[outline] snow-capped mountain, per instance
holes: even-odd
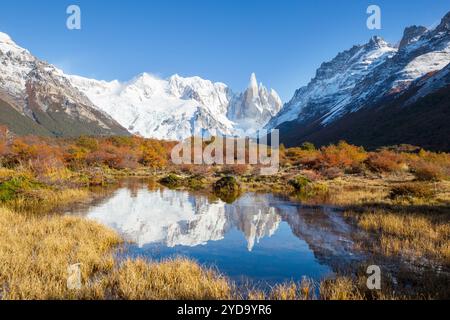
[[[426,76],[420,78],[413,83],[413,87],[417,88],[417,90],[413,96],[409,98],[405,105],[411,104],[417,101],[421,98],[425,97],[437,91],[442,88],[444,88],[450,85],[450,63],[446,67],[439,71],[430,75],[427,74]]]
[[[236,136],[254,133],[265,125],[281,108],[281,100],[276,92],[256,83],[256,75],[252,75],[249,88],[242,94],[235,94],[224,83],[216,83],[197,77],[185,78],[175,75],[167,79],[160,79],[145,72],[128,82],[113,81],[109,82],[89,79],[74,75],[67,75],[55,67],[35,57],[27,50],[14,43],[8,35],[0,32],[0,107],[7,109],[8,116],[1,116],[0,121],[19,134],[27,134],[31,133],[61,136],[70,136],[84,134],[100,135],[109,134],[129,134],[129,132],[151,138],[181,140],[194,135],[219,135]],[[23,128],[31,125],[32,131]]]
[[[367,44],[363,45],[355,46],[348,50],[338,54],[334,59],[329,62],[323,63],[317,71],[316,75],[306,87],[301,88],[296,91],[293,98],[285,105],[280,113],[270,121],[269,127],[274,128],[284,122],[299,119],[303,121],[307,121],[332,111],[336,112],[349,103],[352,98],[352,93],[356,85],[363,80],[366,75],[397,53],[397,49],[392,46],[379,37],[373,37]]]
[[[22,133],[32,133],[36,130],[40,133],[59,136],[73,136],[84,134],[106,135],[111,134],[129,134],[126,130],[110,117],[97,109],[87,97],[74,87],[62,72],[53,66],[35,57],[28,51],[20,47],[6,34],[0,32],[0,99],[2,110],[1,120],[13,129],[24,130],[20,123],[25,121],[33,127]]]
[[[366,105],[376,103],[388,98],[389,99],[395,98],[407,90],[417,79],[440,70],[447,66],[450,62],[450,11],[442,20],[441,24],[435,30],[424,31],[424,27],[415,27],[421,35],[411,37],[410,28],[406,29],[401,43],[409,43],[400,47],[396,55],[386,61],[364,78],[354,89],[351,103],[349,103],[346,109],[352,112]],[[324,119],[328,122],[336,112],[333,112]]]
[[[78,89],[86,94],[97,107],[109,114],[122,125],[133,133],[152,138],[181,140],[194,135],[221,135],[238,136],[246,134],[251,134],[262,128],[281,108],[281,101],[278,95],[274,90],[268,91],[261,83],[259,87],[256,83],[256,76],[252,74],[249,88],[242,94],[236,95],[224,83],[216,83],[197,77],[185,78],[175,75],[167,79],[160,79],[147,73],[143,74],[124,84],[117,81],[108,82],[88,79],[77,76],[69,76],[70,80]]]
[[[356,46],[339,54],[332,60],[323,64],[317,71],[316,76],[308,85],[297,90],[292,99],[285,105],[280,113],[269,122],[268,127],[273,128],[284,122],[296,120],[300,122],[307,122],[320,116],[322,124],[327,124],[341,117],[348,112],[353,112],[366,105],[371,104],[388,95],[401,92],[406,89],[412,82],[428,73],[443,69],[450,61],[449,12],[435,30],[430,31],[423,27],[414,26],[405,29],[404,36],[398,49],[378,37],[373,37],[366,45]]]
[[[166,80],[160,79],[149,74],[144,73],[127,83],[121,83],[117,81],[108,82],[82,78],[77,76],[70,76],[71,82],[89,97],[97,107],[109,114],[125,127],[133,133],[152,138],[181,140],[195,134],[201,134],[201,131],[193,132],[196,128],[212,135],[217,134],[235,135],[234,125],[226,116],[230,93],[225,84],[216,83],[196,77],[192,78],[185,78],[175,75]]]
[[[35,57],[28,51],[15,44],[8,35],[0,33],[0,123],[8,125],[12,131],[21,134],[40,134],[61,136],[123,134],[133,133],[152,138],[179,140],[195,135],[211,135],[248,136],[263,128],[267,129],[280,128],[281,142],[288,146],[297,145],[307,140],[319,144],[324,144],[343,139],[359,144],[378,146],[381,142],[379,136],[384,136],[383,143],[422,143],[429,147],[440,147],[434,143],[436,136],[430,134],[426,141],[416,139],[419,135],[407,128],[391,137],[387,137],[394,126],[398,130],[402,123],[393,124],[391,119],[406,119],[404,114],[385,118],[383,114],[401,112],[395,108],[404,107],[403,114],[410,112],[430,117],[434,109],[420,109],[421,101],[438,92],[439,108],[445,108],[448,103],[443,97],[449,84],[448,67],[450,63],[450,13],[447,13],[437,27],[431,31],[421,26],[407,27],[398,46],[391,45],[379,37],[373,37],[365,44],[355,46],[339,54],[330,61],[322,64],[309,84],[297,90],[292,99],[283,106],[277,93],[257,83],[255,74],[251,74],[249,86],[243,93],[234,93],[226,84],[213,82],[197,77],[184,78],[177,75],[163,79],[144,73],[127,82],[93,80],[74,75],[67,75],[53,66]],[[437,129],[446,121],[446,117],[436,117]],[[367,135],[355,134],[355,128],[362,126]],[[370,123],[376,119],[391,123],[389,127],[379,123]],[[408,122],[417,122],[411,114]]]
[[[365,130],[370,131],[372,127],[369,113],[363,110],[370,109],[374,115],[375,109],[383,107],[383,112],[390,112],[386,105],[408,105],[403,101],[410,98],[401,98],[404,94],[415,95],[414,91],[426,83],[429,77],[445,68],[450,62],[450,12],[433,31],[420,26],[407,27],[398,47],[389,44],[379,37],[373,37],[367,44],[354,47],[337,55],[332,61],[322,64],[315,77],[308,85],[297,90],[294,96],[268,124],[266,128],[270,129],[278,127],[281,131],[281,140],[288,145],[294,145],[308,140],[320,144],[324,144],[354,136],[350,123],[355,127],[357,123],[363,123],[362,119],[356,120],[362,114],[367,118]],[[447,85],[445,81],[437,81],[434,77],[433,84],[429,83],[420,90],[417,97],[423,97]],[[384,134],[390,128],[385,128],[383,132],[371,135],[370,140],[376,140],[377,135]],[[404,143],[400,135],[396,139],[388,139],[397,143]],[[362,143],[357,138],[354,143]],[[442,73],[440,78],[445,78]],[[352,120],[346,120],[351,116]]]
[[[272,117],[273,117],[281,110],[282,102],[276,91],[272,89],[269,92],[260,82],[259,87],[254,72],[251,76],[249,85],[247,89],[244,93],[237,95],[232,99],[228,113],[228,117],[232,120],[237,123],[239,128],[244,131],[253,132],[257,129],[264,127]]]

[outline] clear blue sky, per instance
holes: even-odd
[[[307,83],[321,63],[355,44],[364,43],[375,34],[395,43],[400,39],[405,26],[416,24],[428,26],[435,25],[450,8],[450,0],[341,0],[178,0],[130,0],[126,1],[104,0],[2,0],[0,4],[0,31],[6,32],[18,43],[39,57],[62,68],[66,72],[107,80],[127,80],[144,71],[164,77],[177,73],[183,76],[197,75],[215,81],[224,82],[238,92],[246,87],[251,72],[256,72],[259,81],[276,89],[284,100],[290,99],[297,88]],[[82,11],[82,31],[70,31],[66,29],[66,9],[69,4],[78,4]],[[371,31],[366,28],[366,10],[369,4],[378,4],[382,10],[382,30]]]

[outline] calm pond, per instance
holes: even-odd
[[[145,257],[152,260],[156,260],[180,256],[191,258],[206,266],[214,267],[238,283],[250,283],[254,285],[270,285],[291,280],[300,281],[304,276],[318,280],[332,275],[336,267],[362,259],[352,250],[353,244],[351,238],[352,228],[332,208],[322,207],[306,207],[285,197],[268,194],[246,193],[230,205],[208,195],[151,186],[143,180],[122,181],[118,188],[108,192],[98,200],[91,204],[72,209],[67,213],[82,215],[115,229],[127,240],[131,242],[121,254],[125,257]]]

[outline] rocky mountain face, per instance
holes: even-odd
[[[399,44],[399,48],[400,50],[412,43],[417,41],[421,36],[428,32],[427,28],[422,26],[410,26],[412,27],[408,27],[404,30],[404,34],[402,39]]]
[[[233,97],[230,103],[230,107],[228,111],[228,118],[237,123],[240,129],[251,134],[256,129],[264,127],[280,110],[282,105],[282,102],[276,91],[272,89],[270,91],[261,84],[258,85],[254,72],[251,76],[249,85],[246,91],[239,95]]]
[[[447,78],[440,71],[428,81],[424,78],[417,80],[411,87],[398,97],[370,107],[361,109],[345,116],[323,127],[319,122],[314,122],[299,127],[295,121],[287,122],[281,126],[281,139],[288,146],[294,146],[299,145],[305,141],[312,141],[318,146],[345,140],[357,145],[364,146],[369,149],[375,149],[379,147],[403,144],[409,144],[422,147],[429,150],[442,151],[450,151],[450,128],[448,124],[450,120],[450,83],[447,69]],[[440,78],[448,84],[442,87],[434,87],[431,93],[427,93],[422,96],[422,89],[433,87],[433,79]]]
[[[58,136],[76,136],[84,134],[95,135],[129,135],[128,131],[121,126],[108,115],[98,110],[87,97],[74,87],[62,72],[51,65],[34,57],[31,53],[15,44],[6,34],[0,33],[0,108],[2,112],[0,116],[0,122],[8,126],[14,132],[21,134],[38,134]]]
[[[211,134],[220,133],[230,135],[234,134],[232,122],[226,116],[229,97],[229,90],[224,84],[216,83],[196,77],[192,78],[183,78],[175,75],[166,80],[160,79],[145,73],[126,83],[98,81],[75,76],[70,77],[72,83],[87,95],[96,105],[100,109],[109,114],[130,131],[141,136],[162,139],[180,140],[195,134],[202,134],[202,130]]]
[[[145,73],[126,83],[121,83],[117,81],[108,82],[89,79],[76,76],[69,76],[70,81],[90,98],[98,108],[109,114],[132,133],[152,138],[181,140],[194,135],[218,135],[239,136],[245,134],[252,134],[263,127],[281,108],[281,101],[277,93],[273,90],[269,91],[262,85],[256,85],[256,75],[252,75],[249,87],[243,94],[236,94],[223,83],[216,83],[197,77],[185,78],[175,75],[167,79],[160,79],[149,74]]]
[[[249,87],[243,94],[235,94],[224,83],[216,83],[197,77],[185,78],[175,75],[167,79],[160,79],[145,72],[128,82],[113,81],[109,82],[67,75],[53,66],[35,57],[28,51],[15,44],[8,35],[0,32],[0,119],[0,123],[8,125],[12,131],[18,134],[32,134],[62,136],[75,136],[83,134],[96,135],[125,135],[131,133],[150,138],[180,140],[195,135],[218,135],[237,136],[254,133],[265,125],[281,108],[281,100],[276,92],[256,83],[256,77],[253,73]]]
[[[373,37],[367,44],[353,47],[348,50],[338,54],[332,61],[323,63],[316,73],[316,75],[307,86],[299,89],[295,92],[294,96],[283,108],[279,114],[270,121],[268,127],[273,128],[286,121],[300,120],[304,122],[310,121],[329,113],[335,113],[344,108],[352,99],[353,90],[364,78],[376,68],[395,54],[398,51],[379,37]]]
[[[372,123],[381,114],[395,113],[395,108],[404,107],[402,112],[406,115],[414,108],[407,107],[429,95],[447,87],[448,67],[450,60],[450,12],[442,20],[438,27],[432,30],[416,26],[406,28],[398,49],[376,36],[363,46],[357,46],[337,55],[332,61],[323,64],[318,70],[315,78],[305,87],[298,89],[294,96],[269,123],[267,128],[280,128],[282,142],[288,145],[296,145],[304,141],[311,141],[321,145],[351,137],[350,142],[374,146],[380,145],[377,138],[380,134],[387,137],[392,129],[386,127],[384,132],[378,132],[378,135],[369,134],[366,139],[360,139],[362,133],[357,131],[356,127],[361,128],[355,119],[365,124],[364,131],[371,132],[374,127],[379,127],[380,123]],[[408,139],[413,142],[421,139],[410,139],[397,131],[397,136],[382,142],[405,143]],[[448,112],[442,115],[442,122],[449,121]],[[428,120],[425,113],[421,112],[424,118],[420,119],[424,124]],[[443,104],[450,108],[450,100]],[[424,143],[439,148],[438,144]],[[404,128],[405,132],[414,133]],[[431,130],[438,130],[438,126]],[[415,136],[421,135],[418,131]],[[404,125],[398,122],[398,126]],[[448,138],[444,136],[440,140]]]

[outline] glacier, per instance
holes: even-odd
[[[166,79],[162,79],[148,73],[144,73],[127,82],[112,81],[110,82],[84,78],[79,76],[68,76],[72,84],[87,96],[100,109],[108,114],[132,133],[148,138],[182,140],[192,136],[214,136],[218,135],[233,136],[251,136],[264,127],[267,123],[281,108],[282,102],[275,90],[268,90],[262,84],[256,85],[256,75],[252,74],[249,86],[243,94],[235,94],[228,86],[223,83],[206,80],[199,77],[182,77],[176,74]]]

